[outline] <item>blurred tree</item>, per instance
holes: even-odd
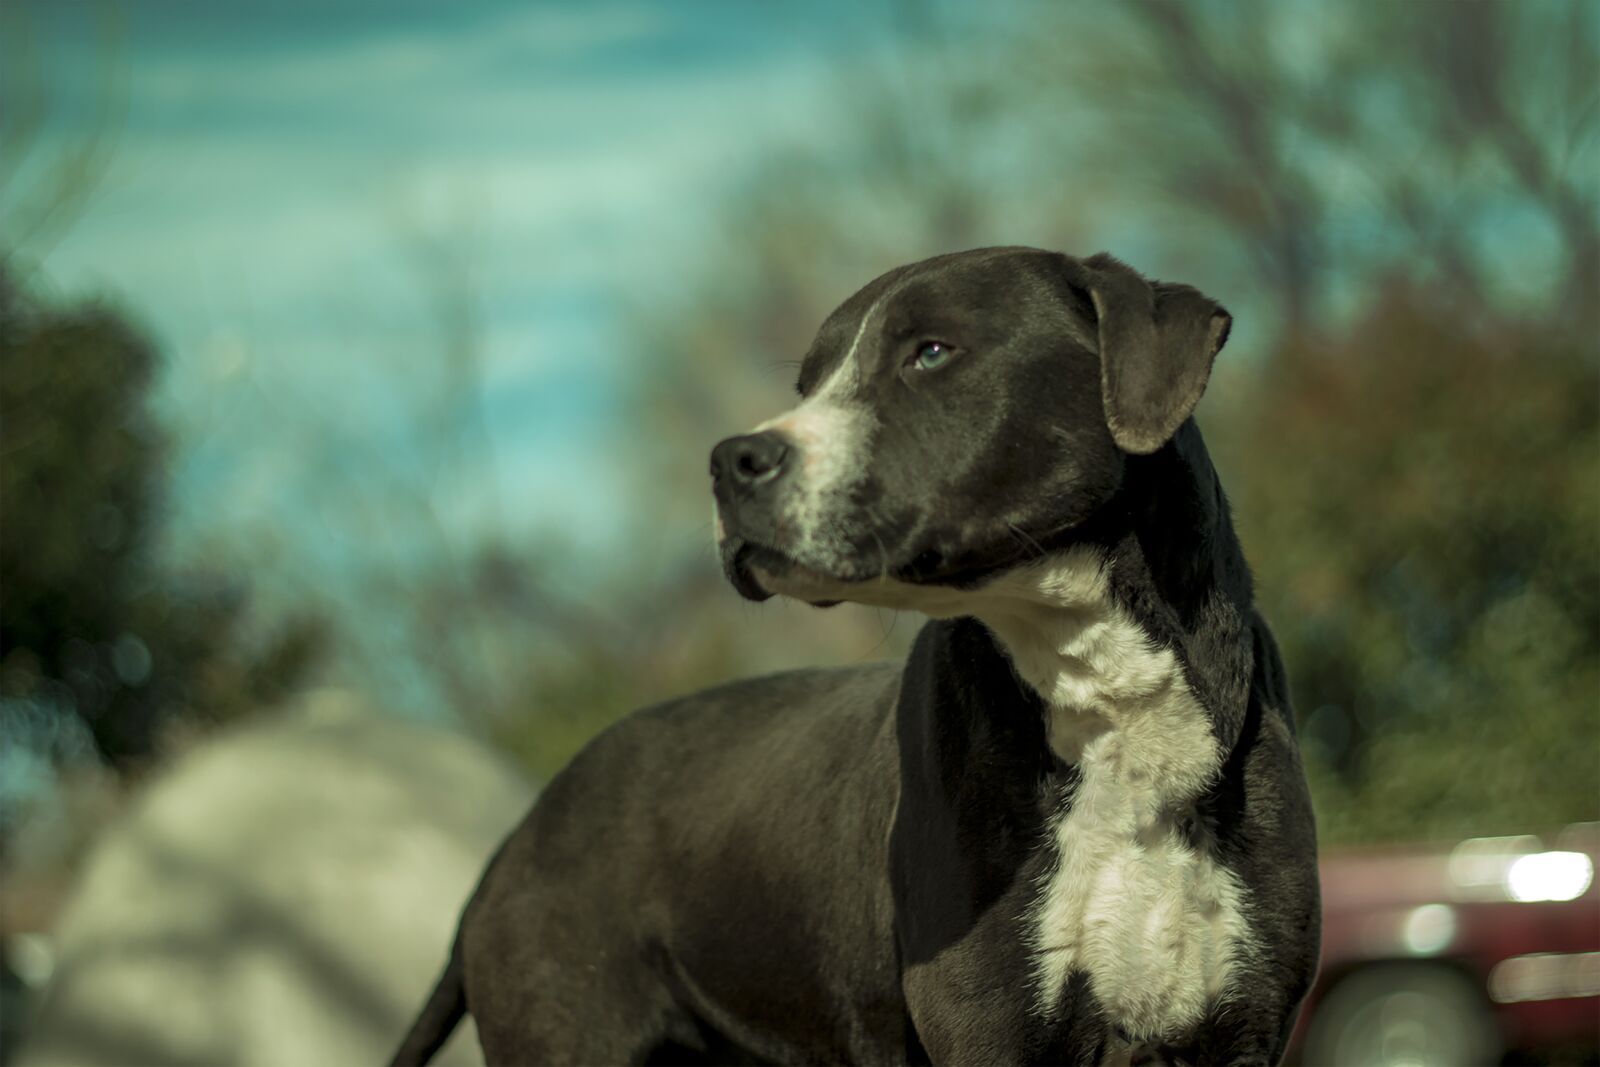
[[[1594,328],[1593,294],[1600,291],[1600,203],[1594,122],[1600,99],[1600,8],[1580,0],[1535,0],[1522,4],[1322,4],[1161,0],[1100,8],[1092,47],[1081,47],[1068,31],[1081,22],[1082,9],[1057,8],[1046,16],[1060,33],[1038,33],[1022,45],[1042,83],[1084,102],[1056,135],[1092,165],[1077,169],[1074,188],[1112,203],[1141,206],[1183,237],[1192,260],[1237,271],[1242,290],[1270,294],[1281,343],[1346,322],[1394,274],[1458,290],[1457,316],[1538,315],[1554,326]]]
[[[251,625],[242,583],[215,573],[173,573],[159,564],[156,548],[167,444],[149,409],[148,392],[158,359],[150,343],[121,316],[99,304],[53,307],[35,300],[0,269],[0,704],[7,733],[54,718],[81,719],[101,756],[120,766],[152,752],[172,722],[212,723],[236,716],[274,700],[304,677],[321,647],[322,631],[312,619],[294,619],[266,633]]]
[[[1593,344],[1507,325],[1481,332],[1451,313],[1454,305],[1395,280],[1337,347],[1281,350],[1268,371],[1234,396],[1214,398],[1204,422],[1228,479],[1263,601],[1283,643],[1329,841],[1526,832],[1600,814],[1594,779],[1600,746],[1600,381]]]
[[[0,11],[0,61],[6,106],[0,110],[0,732],[13,759],[21,749],[44,761],[79,759],[85,734],[98,756],[123,769],[155,751],[170,726],[202,727],[255,710],[299,683],[324,649],[325,627],[311,615],[294,615],[272,629],[251,618],[242,581],[211,569],[178,570],[162,565],[158,542],[170,447],[149,406],[159,357],[148,339],[117,311],[95,302],[51,303],[30,288],[51,245],[75,222],[108,169],[126,96],[119,57],[123,28],[114,10],[99,11],[98,85],[89,112],[69,121],[67,136],[43,137],[50,105],[27,10],[10,4]],[[0,830],[17,796],[0,789]]]
[[[1099,164],[1089,179],[1129,181],[1168,218],[1185,217],[1194,257],[1231,267],[1238,290],[1266,294],[1279,325],[1261,373],[1237,392],[1213,397],[1206,420],[1240,503],[1241,522],[1287,652],[1330,840],[1511,832],[1600,814],[1591,779],[1600,751],[1600,452],[1596,293],[1600,293],[1600,184],[1595,181],[1600,25],[1594,5],[1553,0],[1515,5],[1371,5],[1156,3],[1120,7],[1091,50],[1039,54],[1072,89],[1107,101],[1084,117],[1083,134]]]
[[[119,11],[112,5],[100,5],[94,19],[98,54],[95,69],[101,79],[89,113],[77,117],[80,127],[74,137],[52,139],[44,146],[41,136],[50,108],[32,24],[33,13],[22,2],[0,6],[0,139],[0,235],[5,245],[4,258],[14,277],[25,275],[75,222],[109,168],[116,140],[112,135],[121,121],[127,98],[121,81],[125,72],[119,58],[125,31]]]

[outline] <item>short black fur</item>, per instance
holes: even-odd
[[[852,581],[890,579],[911,588],[974,589],[1038,557],[1090,545],[1107,560],[1110,594],[1155,647],[1171,649],[1225,756],[1216,780],[1195,803],[1184,830],[1247,886],[1254,952],[1238,966],[1232,989],[1193,1030],[1139,1051],[1107,1020],[1086,972],[1070,974],[1049,1012],[1040,1012],[1029,927],[1040,884],[1056,863],[1046,827],[1073,805],[1080,772],[1047,744],[1044,705],[987,626],[968,616],[928,622],[905,664],[802,671],[730,684],[638,712],[599,736],[557,777],[497,856],[465,910],[450,967],[396,1062],[415,1062],[438,1044],[466,1004],[490,1062],[592,1063],[654,1062],[1099,1063],[1112,1054],[1194,1064],[1277,1062],[1316,965],[1319,927],[1314,826],[1277,647],[1260,615],[1220,482],[1190,414],[1228,329],[1226,312],[1191,288],[1148,283],[1109,256],[1080,260],[1032,249],[984,249],[902,267],[867,285],[825,322],[801,369],[800,393],[811,396],[848,359],[859,360],[850,398],[872,408],[882,425],[838,522],[846,535],[827,579],[849,596]],[[781,480],[765,491],[719,484],[724,560],[739,592],[758,600],[791,570],[817,569],[780,528]],[[938,379],[906,375],[906,354],[930,337],[962,350]]]

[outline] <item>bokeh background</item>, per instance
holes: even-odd
[[[4,1045],[8,1056],[65,956],[61,926],[106,840],[158,807],[145,799],[214,750],[291,730],[401,730],[422,755],[462,742],[510,783],[545,781],[593,733],[636,706],[744,673],[900,655],[919,622],[867,609],[744,604],[721,580],[711,548],[705,457],[712,443],[786,406],[797,361],[825,313],[875,274],[924,255],[993,243],[1115,253],[1153,276],[1193,283],[1231,308],[1237,323],[1200,413],[1289,666],[1325,846],[1368,846],[1543,834],[1600,817],[1600,8],[1591,3],[809,3],[246,2],[13,0],[0,7],[0,880],[7,951]],[[239,870],[226,851],[270,848],[362,804],[398,829],[388,872],[441,808],[331,793],[272,823],[264,796],[312,796],[383,745],[355,741],[316,781],[304,752],[256,775],[230,764],[202,799],[177,798],[190,844],[214,834],[212,881]],[[482,856],[527,798],[509,783],[477,827],[428,921],[442,938]],[[217,975],[244,928],[264,944],[286,936],[233,917],[191,935]],[[157,1039],[112,1029],[100,1044],[134,1058],[178,1060]],[[422,769],[407,781],[454,797],[479,775]],[[226,1033],[191,1060],[240,1061]],[[353,913],[381,898],[323,888]],[[277,898],[291,924],[308,889]],[[415,956],[430,971],[443,948],[429,941]]]

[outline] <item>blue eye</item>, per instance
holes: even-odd
[[[927,342],[920,346],[911,362],[913,367],[920,370],[931,370],[943,365],[949,361],[954,354],[951,348],[939,342]]]

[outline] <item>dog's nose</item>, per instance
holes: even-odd
[[[730,438],[716,444],[711,455],[710,473],[716,481],[728,480],[736,487],[755,488],[775,480],[784,472],[789,445],[778,434],[767,432]]]

